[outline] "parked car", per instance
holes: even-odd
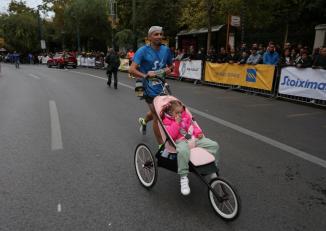
[[[62,68],[70,66],[74,68],[78,67],[77,66],[77,60],[75,56],[70,53],[56,53],[54,56],[49,58],[47,62],[47,65],[50,69],[53,65],[54,66],[61,68]]]

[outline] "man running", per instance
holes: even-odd
[[[142,79],[144,90],[144,98],[148,105],[150,110],[147,114],[145,118],[139,118],[139,122],[141,126],[140,130],[145,136],[146,132],[146,126],[149,121],[153,120],[153,128],[155,136],[160,146],[163,142],[160,133],[158,125],[158,121],[155,115],[155,112],[153,104],[153,100],[156,96],[161,94],[163,91],[163,83],[152,78],[157,76],[157,71],[163,72],[168,76],[171,72],[173,67],[172,62],[172,56],[169,48],[161,44],[162,42],[163,32],[162,27],[158,26],[152,26],[148,32],[148,37],[150,44],[142,47],[138,49],[134,56],[133,61],[129,69],[129,73],[137,77]]]

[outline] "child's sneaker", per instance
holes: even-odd
[[[184,176],[180,178],[181,192],[184,196],[189,195],[190,193],[189,181],[187,176]]]
[[[146,135],[146,123],[144,118],[140,117],[138,120],[138,121],[140,125],[140,133],[143,133],[141,134]]]

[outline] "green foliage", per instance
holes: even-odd
[[[21,52],[25,53],[30,51],[34,51],[38,48],[37,41],[37,19],[34,14],[28,13],[21,13],[19,14],[11,14],[7,16],[3,16],[3,23],[2,27],[4,35],[5,40],[8,48],[14,49]]]
[[[75,0],[69,5],[65,7],[64,16],[64,30],[66,33],[66,35],[71,37],[72,44],[76,44],[75,40],[76,40],[77,27],[79,27],[81,40],[87,50],[93,48],[96,49],[106,49],[106,43],[110,41],[108,40],[110,27],[108,20],[108,14],[106,2],[105,0],[93,0],[91,4],[88,0]]]
[[[34,11],[33,9],[26,6],[26,2],[21,0],[20,1],[12,0],[9,4],[9,10],[8,8],[9,13],[14,14],[31,13],[35,12]]]
[[[207,26],[210,11],[211,26],[225,24],[227,15],[243,15],[242,20],[245,24],[246,36],[259,41],[264,37],[279,38],[281,42],[288,29],[288,37],[293,40],[300,39],[311,41],[314,35],[314,27],[318,24],[325,23],[326,7],[326,0],[200,0],[135,0],[135,16],[133,21],[133,0],[117,0],[117,26],[112,30],[109,18],[108,0],[43,0],[42,11],[53,11],[55,16],[51,21],[41,20],[44,38],[47,42],[49,49],[61,49],[64,43],[67,49],[77,49],[77,35],[79,31],[81,46],[86,50],[96,49],[105,50],[107,46],[112,46],[111,41],[113,34],[117,45],[121,47],[130,47],[137,40],[142,42],[147,35],[148,28],[153,25],[163,26],[166,36],[170,38],[170,44],[179,31],[185,29],[197,29]],[[8,47],[20,51],[34,49],[39,49],[38,26],[38,16],[37,11],[26,6],[24,1],[13,0],[10,4],[8,14],[0,14],[0,36],[4,37]]]
[[[132,48],[134,39],[135,39],[132,30],[128,29],[124,29],[116,33],[114,38],[115,38],[116,43],[120,48],[124,48],[129,49],[127,48]]]

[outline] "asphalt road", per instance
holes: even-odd
[[[186,198],[179,193],[179,179],[177,174],[159,168],[158,183],[149,192],[140,185],[135,173],[133,161],[134,149],[138,143],[143,142],[150,145],[153,152],[157,148],[151,128],[145,137],[138,132],[137,118],[147,111],[147,105],[135,97],[133,92],[134,80],[128,79],[126,73],[119,73],[119,84],[117,90],[106,86],[104,70],[83,69],[69,70],[48,69],[44,66],[21,65],[20,70],[9,64],[3,64],[0,76],[0,231],[77,230],[202,230],[244,230],[253,231],[270,230],[299,231],[304,230],[325,231],[326,222],[326,110],[309,106],[211,87],[173,80],[168,80],[174,95],[180,99],[191,109],[207,137],[218,141],[221,147],[221,174],[236,186],[242,200],[242,211],[237,220],[227,223],[215,215],[208,200],[207,189],[194,175],[190,175],[191,194]]]

